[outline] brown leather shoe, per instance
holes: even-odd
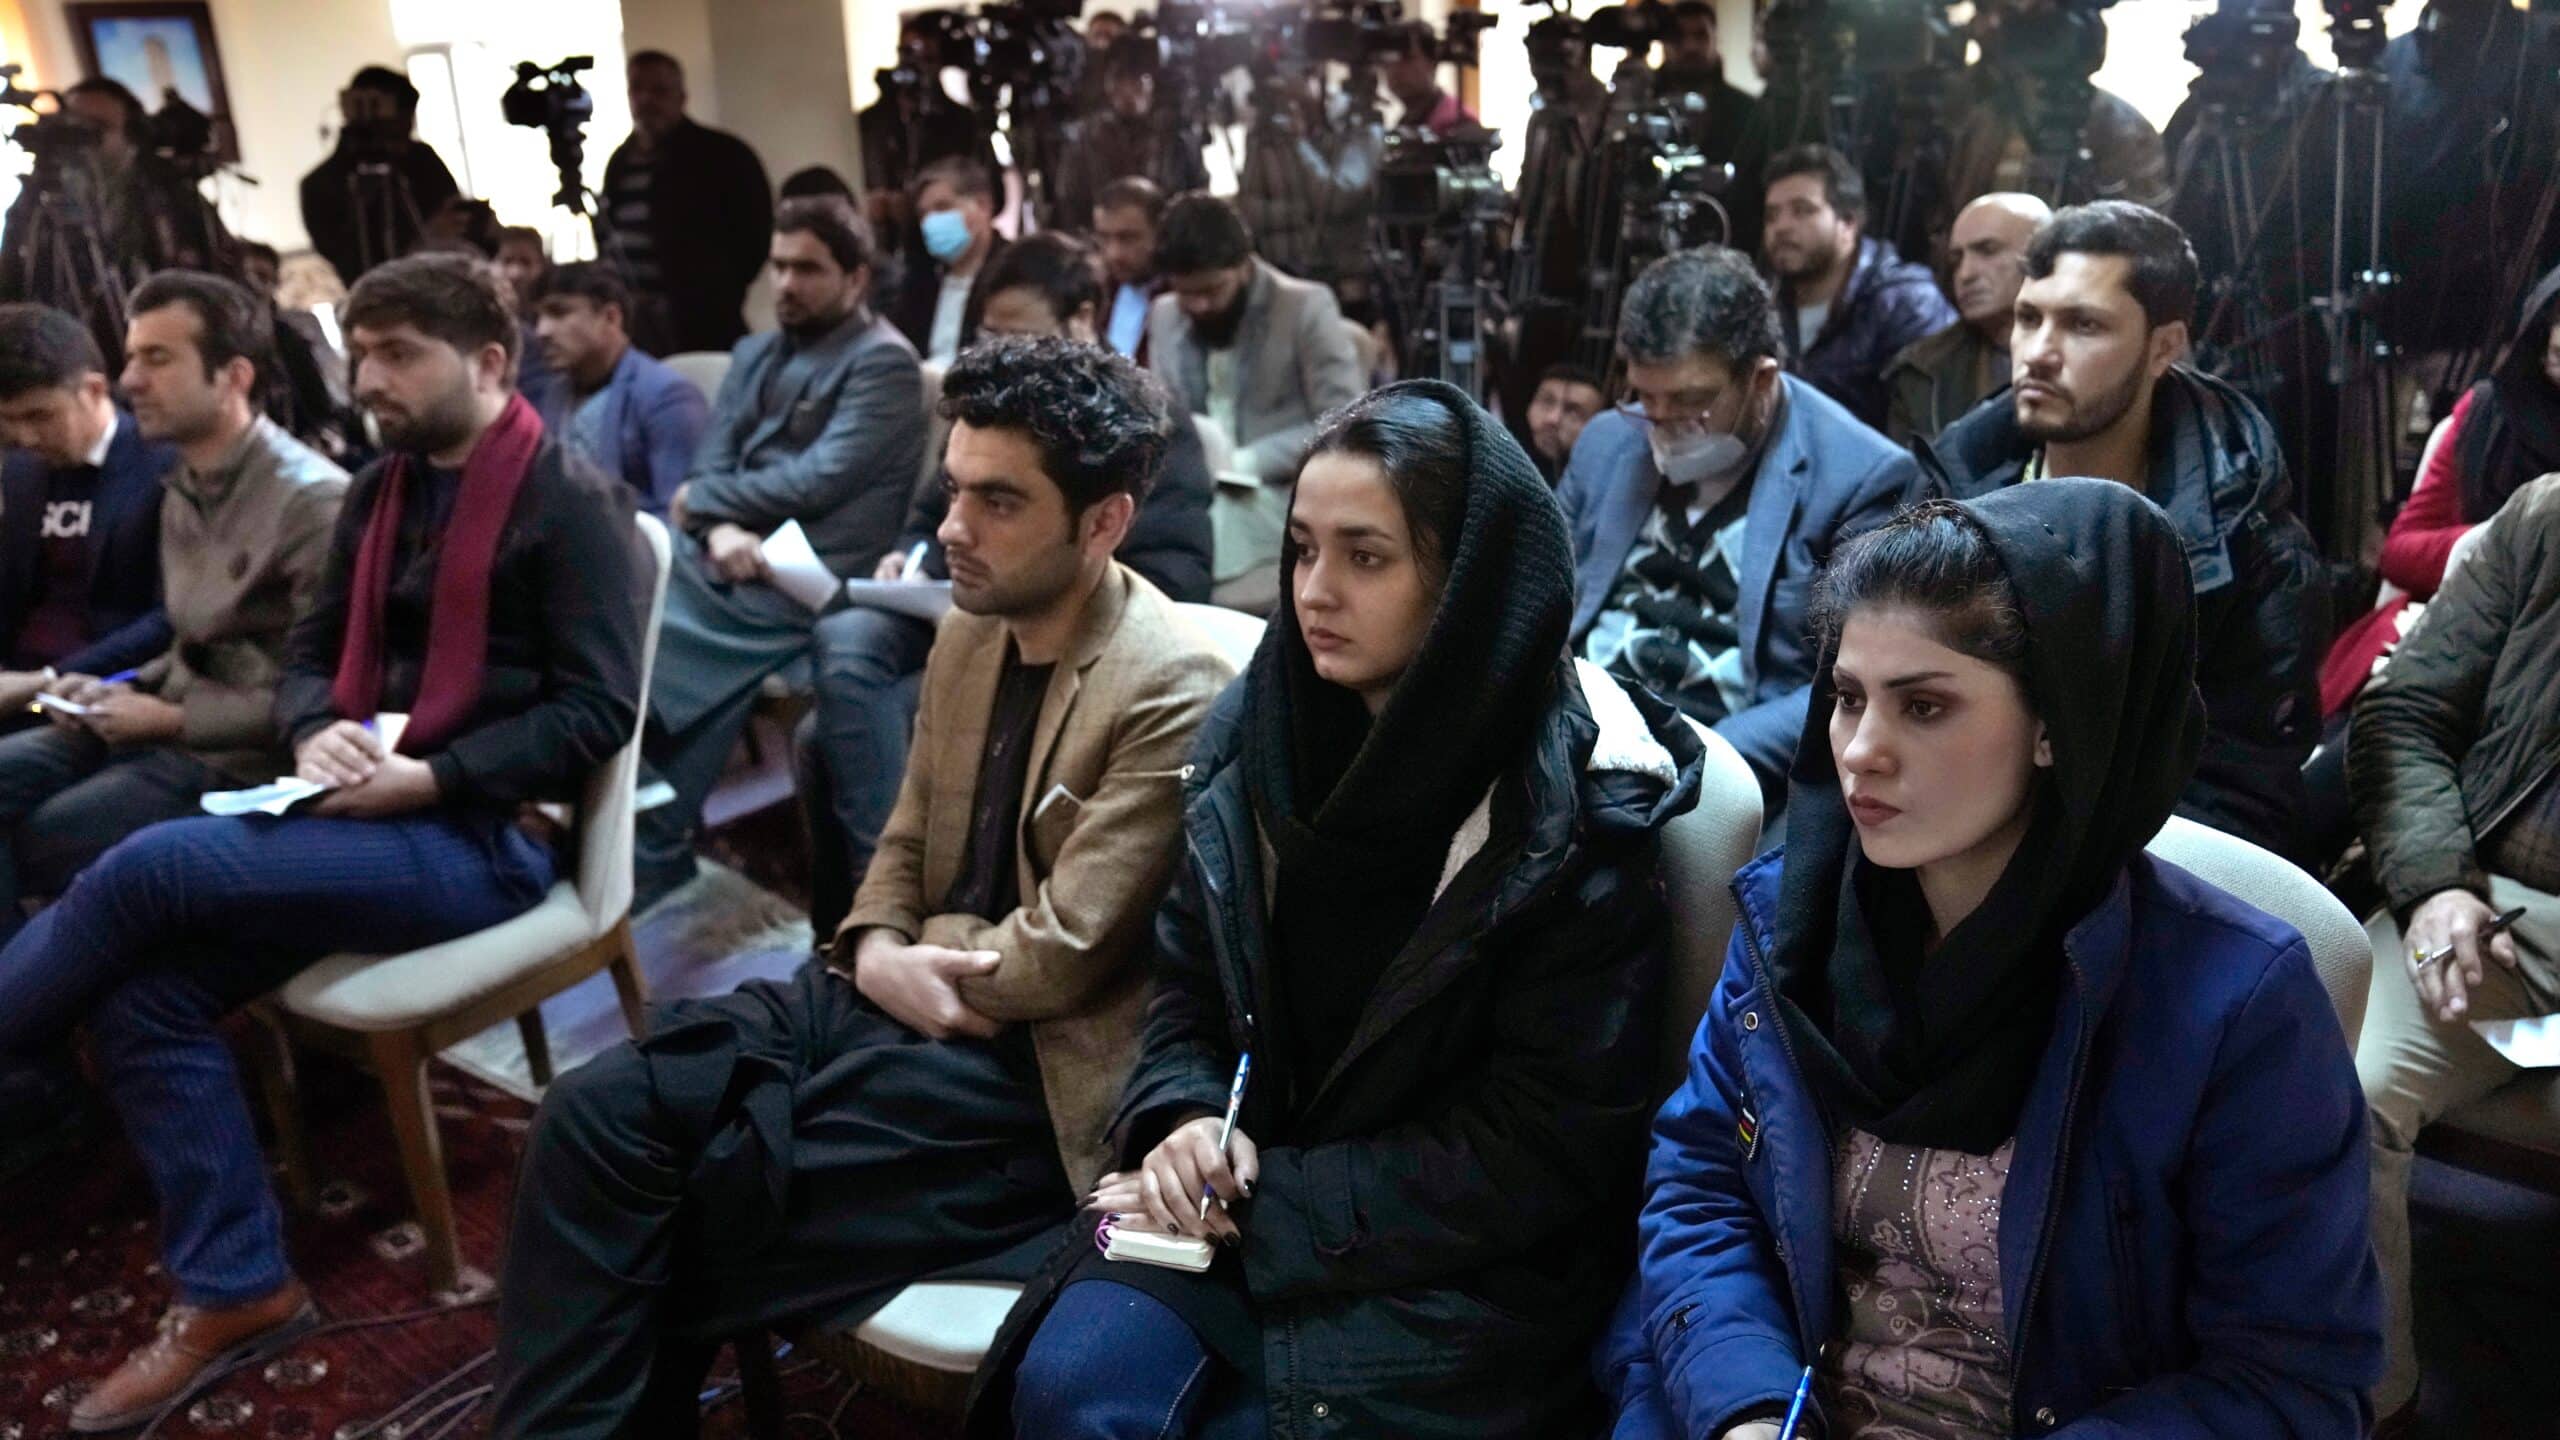
[[[78,1434],[102,1434],[143,1426],[187,1400],[204,1384],[227,1373],[232,1366],[262,1360],[285,1349],[318,1325],[318,1315],[300,1281],[291,1279],[273,1295],[248,1304],[216,1310],[173,1304],[160,1319],[158,1337],[133,1353],[79,1402],[69,1418],[69,1429]]]

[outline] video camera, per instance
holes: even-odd
[[[40,167],[57,163],[73,154],[97,147],[101,136],[66,110],[60,91],[27,89],[18,83],[24,67],[17,63],[0,65],[0,106],[28,111],[34,117],[9,131],[9,140],[34,158]]]
[[[555,131],[580,127],[593,115],[593,97],[575,77],[595,64],[593,55],[575,55],[546,67],[530,61],[517,63],[515,82],[503,93],[500,103],[505,120],[514,125]]]

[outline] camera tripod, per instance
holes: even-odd
[[[12,217],[5,262],[0,264],[6,297],[36,302],[82,319],[96,339],[112,373],[120,365],[126,328],[129,279],[111,261],[97,202],[87,177],[70,175],[57,156],[43,154]]]
[[[346,177],[347,192],[359,260],[359,274],[406,252],[401,237],[408,236],[411,242],[425,231],[425,224],[406,176],[385,156],[360,159]]]

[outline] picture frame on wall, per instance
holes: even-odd
[[[170,91],[212,119],[217,153],[226,164],[239,162],[237,134],[231,120],[223,68],[209,5],[205,0],[74,0],[64,6],[84,75],[111,78],[123,84],[152,112],[162,108]]]

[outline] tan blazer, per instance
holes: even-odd
[[[1081,1194],[1108,1168],[1107,1121],[1134,1059],[1146,990],[1148,935],[1179,847],[1182,781],[1194,732],[1234,670],[1154,586],[1116,563],[1100,583],[1051,680],[1035,729],[1016,835],[1021,907],[1000,919],[934,912],[964,863],[982,753],[1008,640],[1001,620],[954,611],[942,622],[926,667],[910,757],[893,814],[835,945],[844,957],[858,931],[881,926],[913,941],[1000,954],[997,970],[959,982],[962,1000],[990,1020],[1030,1025],[1048,1106],[1069,1179]]]

